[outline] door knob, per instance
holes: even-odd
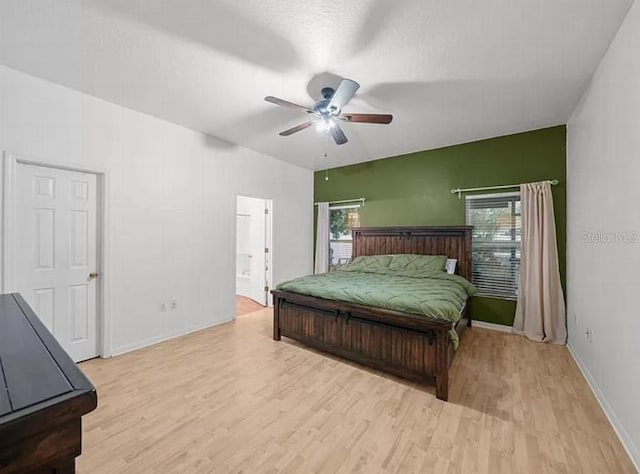
[[[89,278],[93,279],[98,277],[99,275],[99,273],[97,272],[92,272],[89,274]]]

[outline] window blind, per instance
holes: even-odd
[[[466,224],[474,226],[472,246],[473,262],[472,280],[478,291],[478,295],[513,300],[517,299],[519,272],[521,252],[521,211],[520,192],[466,196]]]

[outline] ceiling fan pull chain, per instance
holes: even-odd
[[[325,146],[324,152],[324,156],[326,164],[325,173],[325,181],[329,181],[328,170],[328,155],[327,155],[329,140],[329,135],[328,132],[325,136],[324,144]]]

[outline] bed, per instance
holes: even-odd
[[[453,331],[459,340],[465,328],[472,325],[468,302],[462,305],[455,322],[441,318],[333,299],[323,298],[281,289],[271,291],[274,299],[273,339],[279,341],[284,336],[314,348],[406,378],[436,386],[436,398],[447,401],[448,397],[449,369],[455,355]],[[353,258],[363,256],[404,254],[425,255],[444,255],[457,260],[456,274],[471,281],[471,226],[451,227],[392,227],[358,228],[353,230]]]

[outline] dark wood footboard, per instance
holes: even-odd
[[[450,340],[451,323],[419,316],[349,303],[322,299],[274,289],[274,317],[273,340],[280,340],[282,336],[296,340],[310,346],[399,376],[435,386],[437,398],[447,401],[448,395],[448,369],[455,353]],[[459,325],[460,331],[467,325],[465,321]]]

